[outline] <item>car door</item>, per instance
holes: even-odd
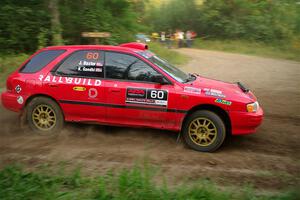
[[[175,102],[176,96],[176,90],[172,84],[161,84],[153,82],[153,77],[160,74],[151,66],[144,61],[134,55],[130,55],[118,52],[105,52],[105,66],[106,78],[105,89],[107,96],[106,101],[108,105],[107,110],[107,119],[110,123],[122,125],[145,126],[151,127],[172,129],[178,121],[176,109],[170,108],[175,106],[169,102]]]
[[[105,107],[100,106],[104,103],[105,97],[105,93],[102,86],[102,79],[104,75],[103,66],[104,57],[103,52],[96,50],[77,50],[69,55],[65,60],[50,73],[47,76],[44,80],[44,84],[48,85],[49,89],[58,100],[64,112],[66,119],[74,121],[105,121]]]

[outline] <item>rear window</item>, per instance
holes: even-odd
[[[34,73],[39,71],[60,55],[66,51],[64,50],[47,50],[39,53],[32,58],[24,65],[20,71],[24,73]]]

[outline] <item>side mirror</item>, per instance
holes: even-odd
[[[153,82],[154,82],[164,85],[162,84],[167,84],[167,82],[164,77],[163,75],[159,74],[156,75],[152,77]]]

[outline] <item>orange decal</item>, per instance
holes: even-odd
[[[96,53],[90,52],[86,54],[86,59],[94,59],[95,60],[99,58],[99,53]]]

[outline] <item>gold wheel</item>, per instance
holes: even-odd
[[[46,131],[50,130],[55,126],[56,122],[56,116],[55,112],[50,106],[46,105],[37,105],[39,106],[35,107],[32,113],[32,120],[34,124],[39,130]]]
[[[199,117],[195,119],[189,124],[188,131],[188,133],[190,138],[196,145],[203,146],[203,147],[211,145],[216,139],[217,137],[217,129],[214,123],[210,120],[206,118],[202,117]]]

